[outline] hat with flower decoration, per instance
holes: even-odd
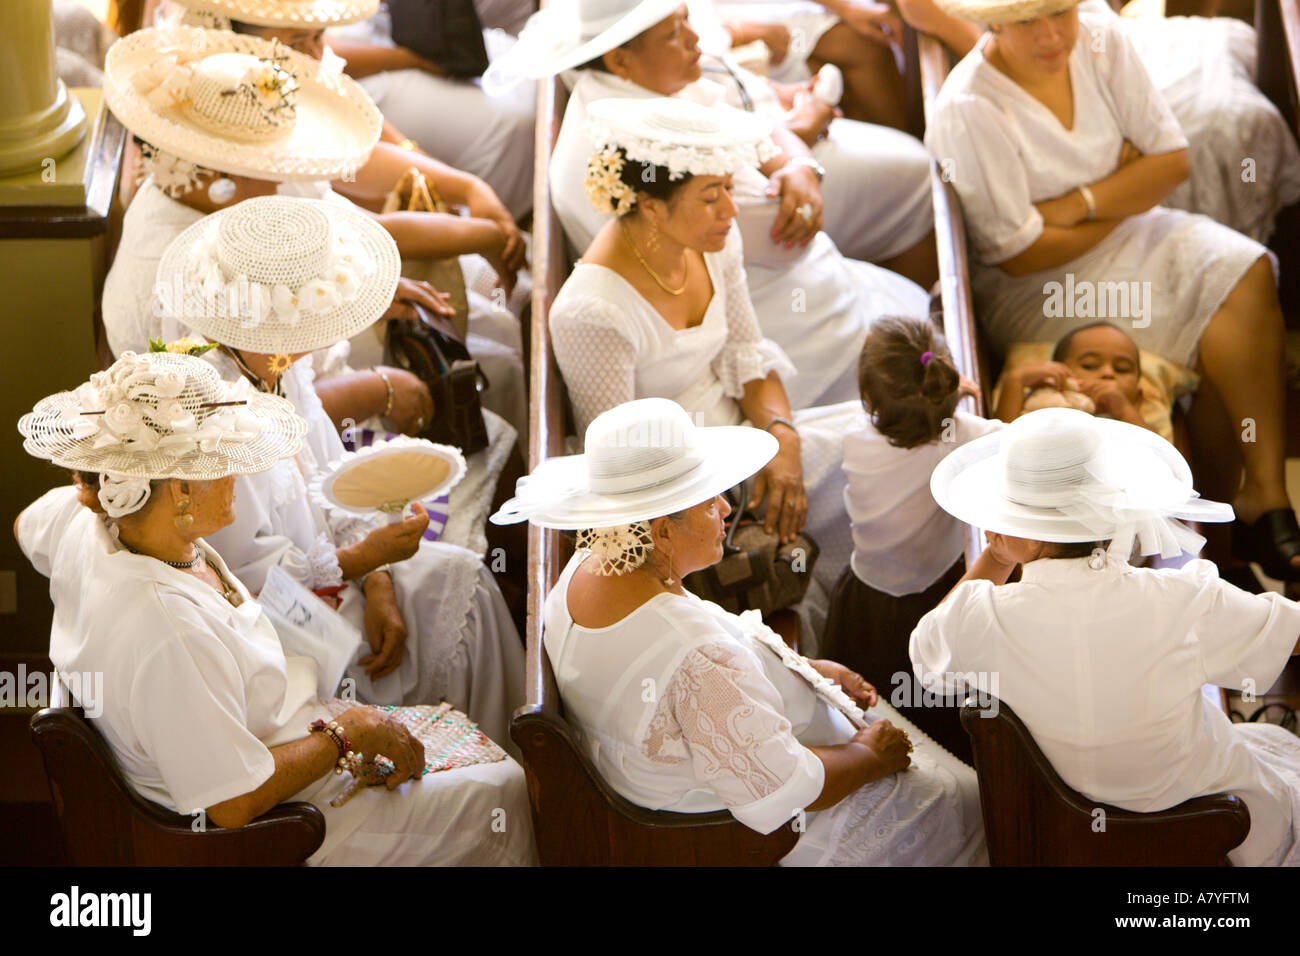
[[[45,397],[17,423],[28,453],[63,467],[101,476],[100,499],[110,517],[120,517],[138,510],[148,499],[151,480],[170,478],[213,480],[231,475],[258,473],[299,451],[308,426],[287,400],[255,391],[246,380],[226,383],[211,364],[195,356],[163,352],[143,354],[125,352],[114,364],[74,390]]]
[[[155,295],[165,317],[172,318],[210,340],[240,350],[264,354],[304,353],[324,348],[358,334],[379,319],[390,304],[400,276],[400,258],[394,239],[376,222],[357,209],[324,201],[280,196],[248,199],[200,220],[181,233],[164,252],[156,276]]]

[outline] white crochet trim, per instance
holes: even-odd
[[[376,441],[370,445],[353,451],[346,451],[338,458],[316,472],[310,483],[309,490],[313,499],[319,506],[335,513],[363,519],[373,519],[376,514],[387,513],[384,508],[366,508],[347,506],[333,500],[327,493],[330,481],[351,463],[381,455],[391,454],[394,450],[415,449],[433,449],[451,465],[451,471],[443,484],[424,498],[437,497],[447,493],[463,479],[468,468],[461,450],[456,447],[401,435],[390,439]],[[402,508],[409,503],[403,501]]]
[[[672,181],[679,180],[688,175],[702,175],[723,176],[733,174],[747,167],[759,166],[780,152],[769,137],[757,142],[734,142],[703,147],[688,146],[637,135],[626,131],[617,133],[608,126],[590,118],[587,125],[588,136],[598,153],[621,146],[629,161],[645,163],[667,168]]]
[[[600,528],[578,530],[575,546],[577,550],[589,552],[597,561],[596,572],[604,577],[625,574],[642,566],[653,547],[649,523],[643,520],[629,524]]]
[[[204,180],[220,175],[215,172],[142,142],[136,172],[137,185],[151,175],[156,185],[172,198],[179,198],[200,187]]]
[[[151,483],[149,479],[115,475],[105,472],[99,475],[99,483],[98,498],[108,517],[116,519],[139,511],[147,502],[151,493]]]
[[[337,551],[328,536],[323,532],[318,535],[312,548],[306,555],[310,568],[310,589],[314,590],[342,585],[344,578],[337,557]]]

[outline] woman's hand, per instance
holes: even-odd
[[[785,244],[789,249],[796,243],[806,245],[814,238],[821,227],[823,205],[819,181],[815,172],[807,166],[787,164],[770,177],[766,195],[770,198],[780,195],[781,205],[771,235],[775,242]],[[809,213],[806,219],[802,213]]]
[[[466,203],[470,216],[493,221],[504,235],[505,241],[500,253],[500,260],[505,268],[515,272],[526,266],[526,248],[522,232],[508,210],[488,184],[479,180],[469,189]]]
[[[1046,386],[1062,391],[1070,390],[1079,391],[1079,384],[1073,377],[1072,371],[1064,363],[1050,362],[1036,363],[1019,366],[1009,373],[1004,388],[1014,386],[1023,390]]]
[[[381,571],[370,574],[365,586],[364,630],[372,653],[358,660],[372,680],[376,680],[394,671],[402,662],[407,631],[397,600],[391,574]]]
[[[1060,228],[1071,228],[1087,220],[1087,207],[1080,192],[1076,189],[1060,197],[1033,204],[1043,218],[1044,226]]]
[[[788,114],[785,123],[786,128],[798,137],[810,149],[824,136],[828,133],[830,123],[837,116],[843,115],[841,110],[826,103],[815,97],[811,91],[815,81],[811,80],[806,84],[797,89],[793,96],[790,106],[786,108]]]
[[[429,521],[429,514],[419,503],[411,504],[412,513],[399,522],[378,527],[367,535],[362,544],[372,555],[375,567],[408,559],[415,554]]]
[[[791,41],[791,33],[787,27],[778,23],[762,24],[759,37],[768,48],[770,52],[772,65],[779,65],[784,61],[788,53]]]
[[[1081,384],[1078,390],[1093,400],[1097,413],[1107,415],[1115,419],[1144,427],[1148,427],[1139,410],[1129,398],[1118,383],[1113,381],[1095,380]]]
[[[902,42],[902,21],[888,4],[872,2],[868,0],[843,0],[832,8],[842,21],[857,33],[876,42],[886,45]]]
[[[389,366],[378,366],[375,370],[384,372],[393,390],[393,403],[386,419],[396,430],[404,434],[418,435],[433,418],[434,404],[428,388],[418,376],[406,370]]]
[[[780,451],[757,476],[753,493],[747,507],[756,511],[766,498],[765,527],[768,533],[777,533],[782,543],[787,543],[802,529],[807,515],[807,500],[803,481],[799,437],[790,429],[778,424]]]
[[[425,763],[424,747],[400,721],[373,707],[357,706],[342,713],[335,719],[343,726],[345,736],[351,741],[352,749],[370,759],[379,753],[394,762],[396,770],[383,781],[387,788],[392,791],[408,779],[421,777]]]
[[[380,319],[387,321],[393,319],[417,319],[418,315],[413,305],[421,305],[435,314],[451,317],[455,315],[455,310],[444,293],[437,290],[429,283],[403,277],[399,281],[391,303]]]
[[[878,701],[878,694],[875,688],[860,675],[838,662],[822,659],[808,661],[821,675],[840,685],[843,690],[856,702],[864,707],[874,706]]]
[[[1144,154],[1134,146],[1129,140],[1124,140],[1122,144],[1120,153],[1117,162],[1117,170],[1142,157]]]
[[[874,756],[876,765],[867,782],[871,782],[904,770],[910,765],[910,754],[913,748],[906,732],[886,720],[882,719],[875,721],[855,734],[850,743],[863,745],[869,749]]]

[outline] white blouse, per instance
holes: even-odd
[[[1064,781],[1087,797],[1138,812],[1160,811],[1197,796],[1228,790],[1244,798],[1252,824],[1246,841],[1228,855],[1236,866],[1300,862],[1293,829],[1300,820],[1300,741],[1277,726],[1235,725],[1200,692],[1204,683],[1261,693],[1275,682],[1300,636],[1300,606],[1272,592],[1254,596],[1221,580],[1213,563],[1196,559],[1179,569],[1147,570],[1112,561],[1102,570],[1091,570],[1087,559],[1041,559],[1024,565],[1022,582],[997,586],[986,580],[968,581],[919,622],[911,637],[910,655],[918,675],[984,673],[991,676],[989,690],[1015,710]]]
[[[184,814],[252,792],[274,774],[274,761],[269,748],[304,736],[318,702],[314,660],[285,656],[272,625],[218,555],[200,539],[206,560],[234,585],[243,603],[236,608],[207,583],[152,558],[131,553],[111,535],[102,520],[79,503],[73,486],[50,491],[23,512],[18,529],[19,542],[36,569],[49,576],[55,609],[49,655],[60,674],[102,674],[101,700],[81,702],[88,712],[103,709],[95,720],[132,784],[145,797]]]
[[[843,467],[849,481],[844,491],[844,505],[852,525],[854,547],[851,563],[854,573],[866,585],[897,597],[926,590],[940,578],[963,552],[962,523],[941,509],[934,500],[929,487],[932,471],[951,451],[974,439],[1005,427],[1004,423],[956,411],[951,432],[928,444],[908,449],[892,446],[863,412],[855,428],[845,434]]]

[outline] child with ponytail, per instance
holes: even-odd
[[[930,475],[940,460],[962,444],[1004,426],[956,408],[963,394],[976,394],[975,386],[958,374],[942,335],[927,320],[890,316],[874,322],[861,349],[858,384],[865,412],[856,427],[845,435],[843,463],[847,478],[844,499],[855,542],[852,559],[833,596],[825,640],[825,655],[861,673],[906,716],[957,755],[969,760],[969,742],[952,709],[912,706],[921,699],[908,655],[908,639],[918,620],[939,603],[964,573],[962,524],[937,506],[929,490]]]

